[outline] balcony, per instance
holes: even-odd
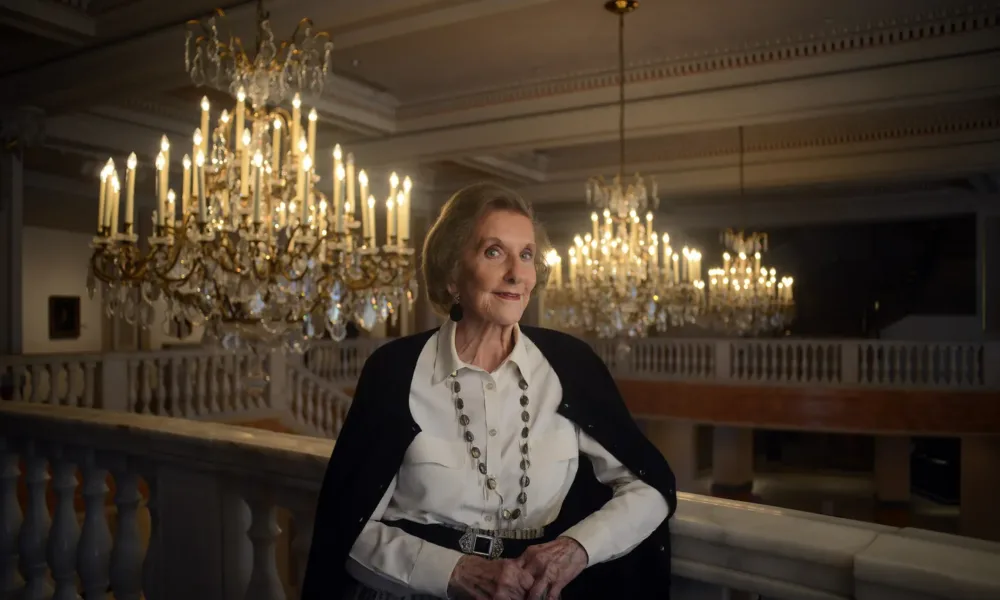
[[[95,409],[7,402],[0,406],[0,598],[99,597],[158,600],[279,600],[296,598],[312,532],[312,516],[325,465],[334,441],[203,422]],[[673,527],[673,598],[681,600],[717,598],[820,599],[984,599],[1000,597],[1000,544],[904,528],[900,529],[681,493]],[[18,493],[18,479],[25,482],[21,498]]]
[[[47,597],[54,587],[57,597],[93,596],[112,588],[115,598],[161,598],[252,599],[295,598],[311,532],[311,520],[325,462],[351,401],[348,394],[369,354],[385,340],[362,339],[339,344],[317,343],[303,359],[276,354],[264,357],[205,348],[148,352],[0,357],[0,472],[0,599]],[[650,339],[636,342],[627,353],[607,342],[595,342],[636,415],[655,419],[686,407],[706,406],[693,417],[711,422],[739,389],[745,398],[764,397],[820,427],[844,428],[840,419],[865,402],[927,402],[927,398],[946,398],[959,408],[940,408],[920,426],[957,419],[972,431],[997,440],[998,344],[891,343],[868,340],[762,340]],[[897,528],[683,493],[674,525],[675,598],[934,598],[1000,598],[1000,544],[909,528]],[[270,423],[269,427],[310,437],[218,423]],[[838,412],[829,409],[830,398],[850,401]],[[782,409],[773,411],[774,425],[781,426]]]

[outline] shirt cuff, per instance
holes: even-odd
[[[424,541],[417,555],[410,578],[409,586],[415,590],[442,598],[447,598],[447,591],[451,576],[457,563],[463,554],[457,551],[446,548]]]
[[[584,548],[588,556],[588,567],[605,561],[614,554],[613,539],[608,530],[596,517],[596,512],[565,531],[562,536],[574,539]]]

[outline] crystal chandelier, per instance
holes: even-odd
[[[330,157],[333,177],[326,183],[317,175],[316,137],[317,113],[312,109],[303,120],[301,97],[296,93],[290,110],[268,107],[238,87],[232,113],[223,109],[212,127],[209,98],[202,98],[200,126],[193,131],[191,153],[183,155],[183,176],[179,194],[169,187],[170,141],[164,136],[155,160],[156,180],[152,232],[141,245],[134,219],[137,156],[128,156],[123,184],[114,162],[110,159],[101,174],[97,231],[87,284],[93,296],[99,281],[106,312],[147,328],[154,320],[154,303],[162,299],[166,308],[165,326],[177,319],[205,325],[228,347],[304,349],[309,340],[329,334],[335,341],[345,339],[349,320],[366,329],[395,318],[401,305],[412,306],[416,293],[414,254],[409,237],[411,180],[392,174],[385,189],[385,237],[377,235],[375,192],[364,170],[356,171],[353,156],[336,145]]]
[[[204,21],[189,20],[185,45],[185,67],[196,86],[210,85],[229,92],[234,97],[243,88],[254,106],[282,103],[293,91],[321,95],[328,72],[333,45],[326,32],[314,32],[311,19],[302,19],[289,39],[276,43],[271,27],[268,12],[263,9],[263,0],[257,0],[256,42],[252,54],[248,54],[241,39],[230,32],[225,14],[221,9],[216,9],[216,14]]]
[[[619,172],[610,183],[599,177],[593,178],[586,183],[586,201],[597,209],[591,215],[592,232],[576,237],[568,252],[568,282],[562,282],[562,257],[553,249],[546,258],[554,276],[545,293],[545,316],[556,327],[579,329],[602,338],[646,336],[653,325],[660,329],[692,322],[704,305],[700,252],[684,247],[681,253],[675,253],[666,233],[658,236],[653,226],[653,212],[659,203],[654,180],[648,190],[642,177],[637,173],[629,184],[625,184],[625,95],[624,16],[639,7],[636,0],[618,0],[606,3],[605,8],[618,16],[619,100]]]
[[[779,279],[775,268],[762,265],[762,254],[767,251],[768,241],[767,234],[761,233],[744,234],[730,230],[723,234],[723,243],[727,249],[723,254],[723,267],[708,270],[709,280],[707,299],[707,310],[702,319],[705,325],[718,331],[732,335],[747,336],[756,336],[782,330],[790,324],[794,316],[793,278],[784,276]]]

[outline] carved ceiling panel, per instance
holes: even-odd
[[[616,68],[616,20],[602,9],[600,0],[554,0],[525,4],[519,9],[335,51],[337,69],[388,90],[407,104],[607,71]],[[639,12],[626,21],[626,57],[630,65],[735,52],[763,46],[776,47],[792,43],[945,14],[967,5],[951,0],[889,0],[876,3],[869,0],[769,0],[764,3],[749,3],[742,0],[714,0],[710,10],[699,0],[644,2]]]

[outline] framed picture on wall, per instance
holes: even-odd
[[[49,340],[79,339],[80,335],[80,296],[50,296],[48,305],[49,327]]]

